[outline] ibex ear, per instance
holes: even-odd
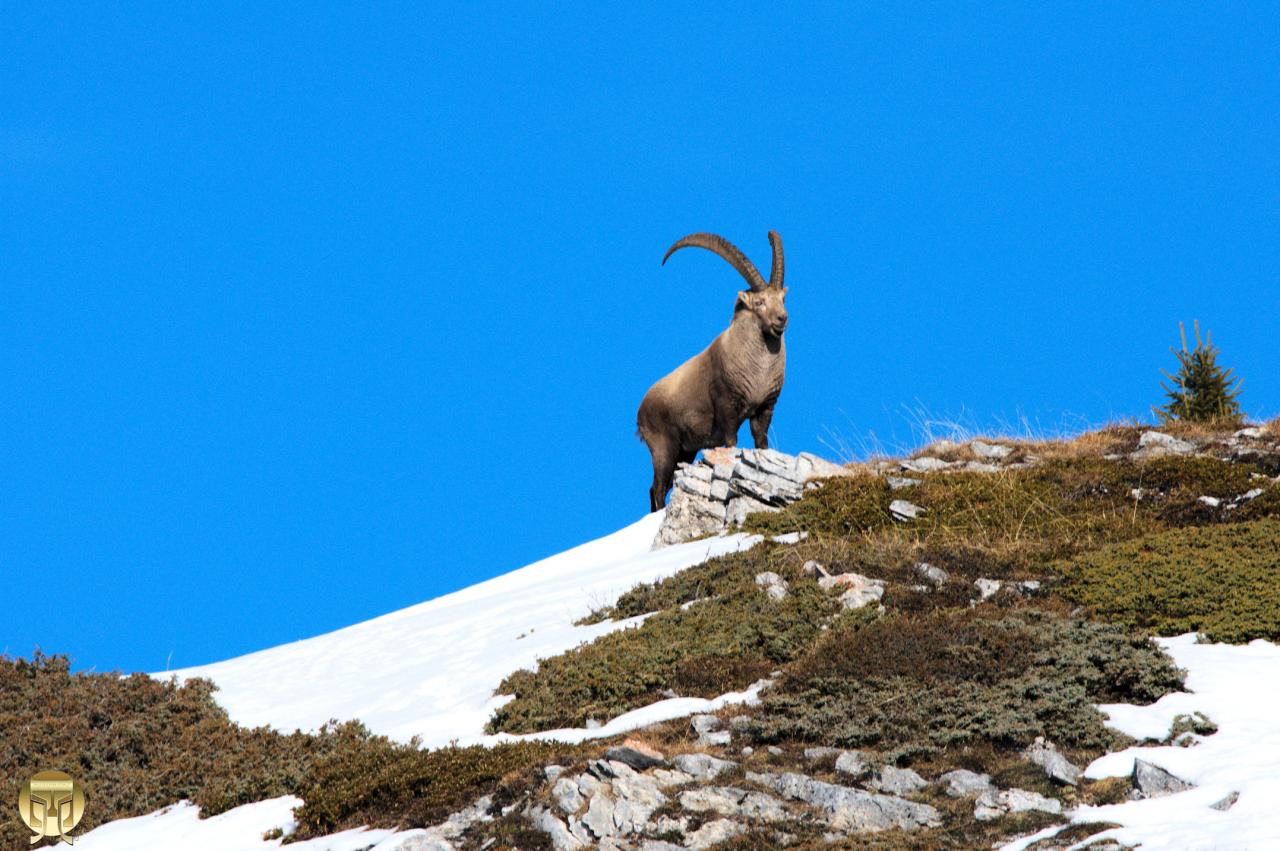
[[[737,305],[747,309],[753,309],[753,303],[751,299],[751,293],[748,291],[739,291],[737,295]]]

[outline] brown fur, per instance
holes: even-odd
[[[691,463],[699,450],[717,446],[735,446],[740,425],[749,419],[756,448],[768,448],[768,428],[784,381],[785,349],[783,334],[787,321],[780,240],[772,231],[769,236],[775,252],[773,281],[766,285],[753,268],[743,269],[740,252],[731,260],[751,285],[751,290],[739,292],[731,324],[705,349],[649,388],[637,413],[638,434],[651,451],[654,475],[650,495],[650,511],[662,509],[678,463]],[[720,252],[738,252],[722,240],[701,234],[683,239],[671,249],[692,245]]]

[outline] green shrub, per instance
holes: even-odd
[[[1231,369],[1223,369],[1217,362],[1218,350],[1213,346],[1211,334],[1201,341],[1199,325],[1196,321],[1195,330],[1197,345],[1194,350],[1188,350],[1184,326],[1180,323],[1182,350],[1170,349],[1180,362],[1177,375],[1164,372],[1172,384],[1163,386],[1169,400],[1158,412],[1164,421],[1176,420],[1207,423],[1223,422],[1238,423],[1242,417],[1237,397],[1240,391],[1239,383]]]
[[[515,698],[496,711],[487,729],[514,733],[582,726],[589,719],[605,720],[660,699],[668,689],[685,696],[713,696],[744,687],[808,648],[818,633],[823,619],[837,610],[839,604],[812,581],[799,581],[798,566],[791,564],[783,546],[767,545],[720,559],[653,586],[643,586],[620,600],[617,608],[630,615],[654,605],[664,607],[640,625],[610,633],[573,650],[540,661],[536,671],[521,670],[507,677],[496,691]],[[780,602],[771,601],[754,582],[755,574],[770,569],[791,580],[791,592]]]
[[[873,747],[896,759],[921,759],[958,746],[984,742],[1000,748],[1023,747],[1042,734],[1064,747],[1096,754],[1117,740],[1104,726],[1094,703],[1119,701],[1147,703],[1181,686],[1180,674],[1152,643],[1119,627],[1070,619],[1038,610],[1013,611],[996,620],[973,609],[885,619],[863,626],[843,625],[828,632],[811,651],[788,668],[780,687],[767,693],[752,729],[761,742],[796,740],[843,747]]]
[[[1171,530],[1081,555],[1059,566],[1066,577],[1060,592],[1103,617],[1163,635],[1199,632],[1214,641],[1245,642],[1255,638],[1280,639],[1280,520],[1264,519],[1245,523]]]

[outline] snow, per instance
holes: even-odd
[[[650,551],[663,514],[653,513],[622,530],[466,589],[334,632],[209,665],[155,675],[210,678],[220,687],[214,696],[234,721],[246,726],[268,725],[281,731],[314,730],[331,719],[359,719],[372,731],[404,742],[417,735],[425,746],[478,743],[512,738],[485,736],[483,728],[493,711],[509,698],[492,694],[506,675],[618,629],[636,625],[642,618],[578,627],[574,622],[640,582],[653,582],[712,557],[754,545],[760,537],[734,534]],[[678,699],[642,709],[596,730],[558,731],[551,735],[573,741],[615,733],[688,712],[708,711],[708,702]]]
[[[1176,716],[1201,711],[1219,727],[1216,733],[1198,738],[1195,746],[1136,746],[1101,757],[1086,768],[1085,776],[1092,779],[1131,775],[1135,758],[1146,760],[1193,784],[1196,788],[1164,797],[1105,806],[1083,806],[1069,813],[1073,822],[1106,822],[1122,825],[1091,836],[1087,842],[1108,838],[1149,851],[1186,851],[1200,849],[1280,849],[1280,727],[1275,709],[1280,702],[1280,647],[1260,639],[1244,646],[1197,643],[1195,634],[1157,640],[1187,674],[1187,691],[1168,695],[1148,706],[1102,705],[1110,726],[1138,739],[1165,739]],[[1053,834],[1055,828],[1006,846],[1006,851],[1020,851],[1036,838]],[[1238,801],[1223,812],[1211,807],[1235,791]]]

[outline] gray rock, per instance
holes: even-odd
[[[819,585],[824,591],[841,590],[840,599],[845,609],[854,609],[881,600],[885,591],[885,581],[874,579],[855,573],[845,573],[834,576],[826,577],[819,580]]]
[[[553,814],[550,810],[540,807],[535,807],[529,811],[529,819],[536,828],[548,834],[555,851],[575,851],[587,847],[587,843],[572,834],[564,822]]]
[[[679,770],[688,774],[697,779],[707,780],[713,779],[723,773],[737,767],[738,764],[732,761],[721,759],[706,753],[691,753],[679,755],[673,758],[672,762]]]
[[[1059,815],[1062,811],[1061,801],[1021,789],[1011,789],[1003,791],[990,790],[980,794],[975,802],[974,817],[980,821],[995,819],[1008,813],[1031,811],[1039,811]]]
[[[1157,431],[1147,431],[1142,434],[1139,440],[1139,450],[1142,454],[1151,456],[1173,454],[1188,454],[1196,451],[1196,445],[1191,443]]]
[[[840,749],[832,747],[811,747],[806,749],[802,752],[806,760],[815,761],[833,757],[837,757],[844,752]]]
[[[923,826],[934,826],[941,823],[941,815],[935,808],[889,795],[874,793],[819,781],[801,774],[791,773],[777,774],[747,773],[747,779],[789,798],[807,803],[823,812],[831,828],[843,832],[877,831],[898,828],[907,830]]]
[[[999,466],[988,462],[968,461],[963,465],[963,470],[970,472],[985,473],[995,473],[1003,469]]]
[[[1043,737],[1037,737],[1034,743],[1023,751],[1022,756],[1029,761],[1041,767],[1047,776],[1060,783],[1073,786],[1078,782],[1081,770],[1060,753],[1053,744],[1046,742]]]
[[[546,780],[553,781],[557,779],[564,771],[564,766],[554,765],[548,765],[543,768],[543,773]]]
[[[1265,436],[1263,429],[1259,427],[1245,427],[1235,432],[1233,437],[1240,439],[1260,439]]]
[[[680,770],[660,768],[655,768],[648,773],[654,780],[658,788],[665,788],[670,786],[683,785],[691,782],[695,779],[692,775]]]
[[[742,833],[745,829],[743,825],[728,819],[720,819],[703,824],[698,830],[692,833],[686,834],[684,848],[700,851],[726,841]]]
[[[938,567],[922,562],[915,566],[916,572],[925,580],[936,587],[944,585],[949,579],[949,574],[944,570]]]
[[[1205,495],[1201,495],[1197,501],[1210,507],[1215,508],[1220,507],[1222,500],[1219,498]]]
[[[1008,457],[1014,451],[1012,447],[1000,444],[994,444],[979,440],[974,440],[969,445],[972,451],[981,458],[992,460],[1000,460]]]
[[[899,768],[891,765],[883,765],[867,786],[875,790],[897,796],[910,794],[928,786],[928,782],[916,772],[910,769]]]
[[[706,733],[699,736],[696,742],[699,747],[721,747],[729,745],[731,741],[731,733],[723,730]]]
[[[834,765],[835,770],[843,774],[849,775],[855,778],[860,778],[869,772],[870,767],[864,754],[857,750],[846,750],[839,752]]]
[[[921,515],[925,510],[919,506],[906,500],[898,499],[892,501],[890,505],[890,512],[896,520],[903,521],[907,521],[915,519]]]
[[[684,809],[698,813],[714,812],[722,816],[767,821],[778,821],[787,818],[787,813],[782,802],[776,798],[767,794],[730,787],[713,786],[682,792],[677,799]]]
[[[691,726],[697,733],[702,734],[712,732],[718,729],[722,726],[721,719],[717,716],[709,714],[699,714],[691,717]]]
[[[729,722],[732,729],[738,731],[743,731],[750,727],[751,723],[751,717],[746,715],[738,715],[732,717]]]
[[[945,773],[939,777],[938,782],[945,785],[946,793],[952,797],[961,797],[974,796],[994,789],[990,776],[963,769],[958,769]]]
[[[900,465],[902,469],[912,472],[919,473],[924,473],[948,469],[952,464],[936,457],[925,456],[917,458],[902,461]]]
[[[756,585],[764,589],[767,595],[776,602],[782,600],[787,596],[788,584],[780,575],[771,571],[758,573],[754,579]]]
[[[656,766],[666,766],[667,762],[663,754],[659,751],[634,739],[627,739],[622,745],[611,747],[606,750],[606,759],[623,763],[633,769],[640,771]]]
[[[1136,789],[1142,798],[1152,798],[1175,794],[1195,787],[1191,784],[1178,778],[1163,768],[1141,759],[1135,759],[1133,775],[1133,782]]]
[[[1238,791],[1233,791],[1220,800],[1210,805],[1213,810],[1224,811],[1228,810],[1236,804],[1240,796]]]
[[[551,795],[557,806],[564,814],[571,815],[577,813],[585,799],[577,783],[571,778],[563,777],[558,779],[552,788]]]
[[[777,756],[781,756],[783,753],[783,748],[776,746],[768,746],[767,751],[770,755]]]
[[[919,484],[920,480],[906,477],[886,476],[886,481],[891,490],[898,490],[914,486]]]
[[[991,597],[1000,590],[1003,584],[1000,580],[996,580],[987,578],[980,578],[973,582],[979,593],[979,600],[984,601]]]
[[[818,578],[829,576],[829,574],[823,565],[814,560],[809,560],[803,564],[801,570],[803,575],[808,576],[812,576]]]

